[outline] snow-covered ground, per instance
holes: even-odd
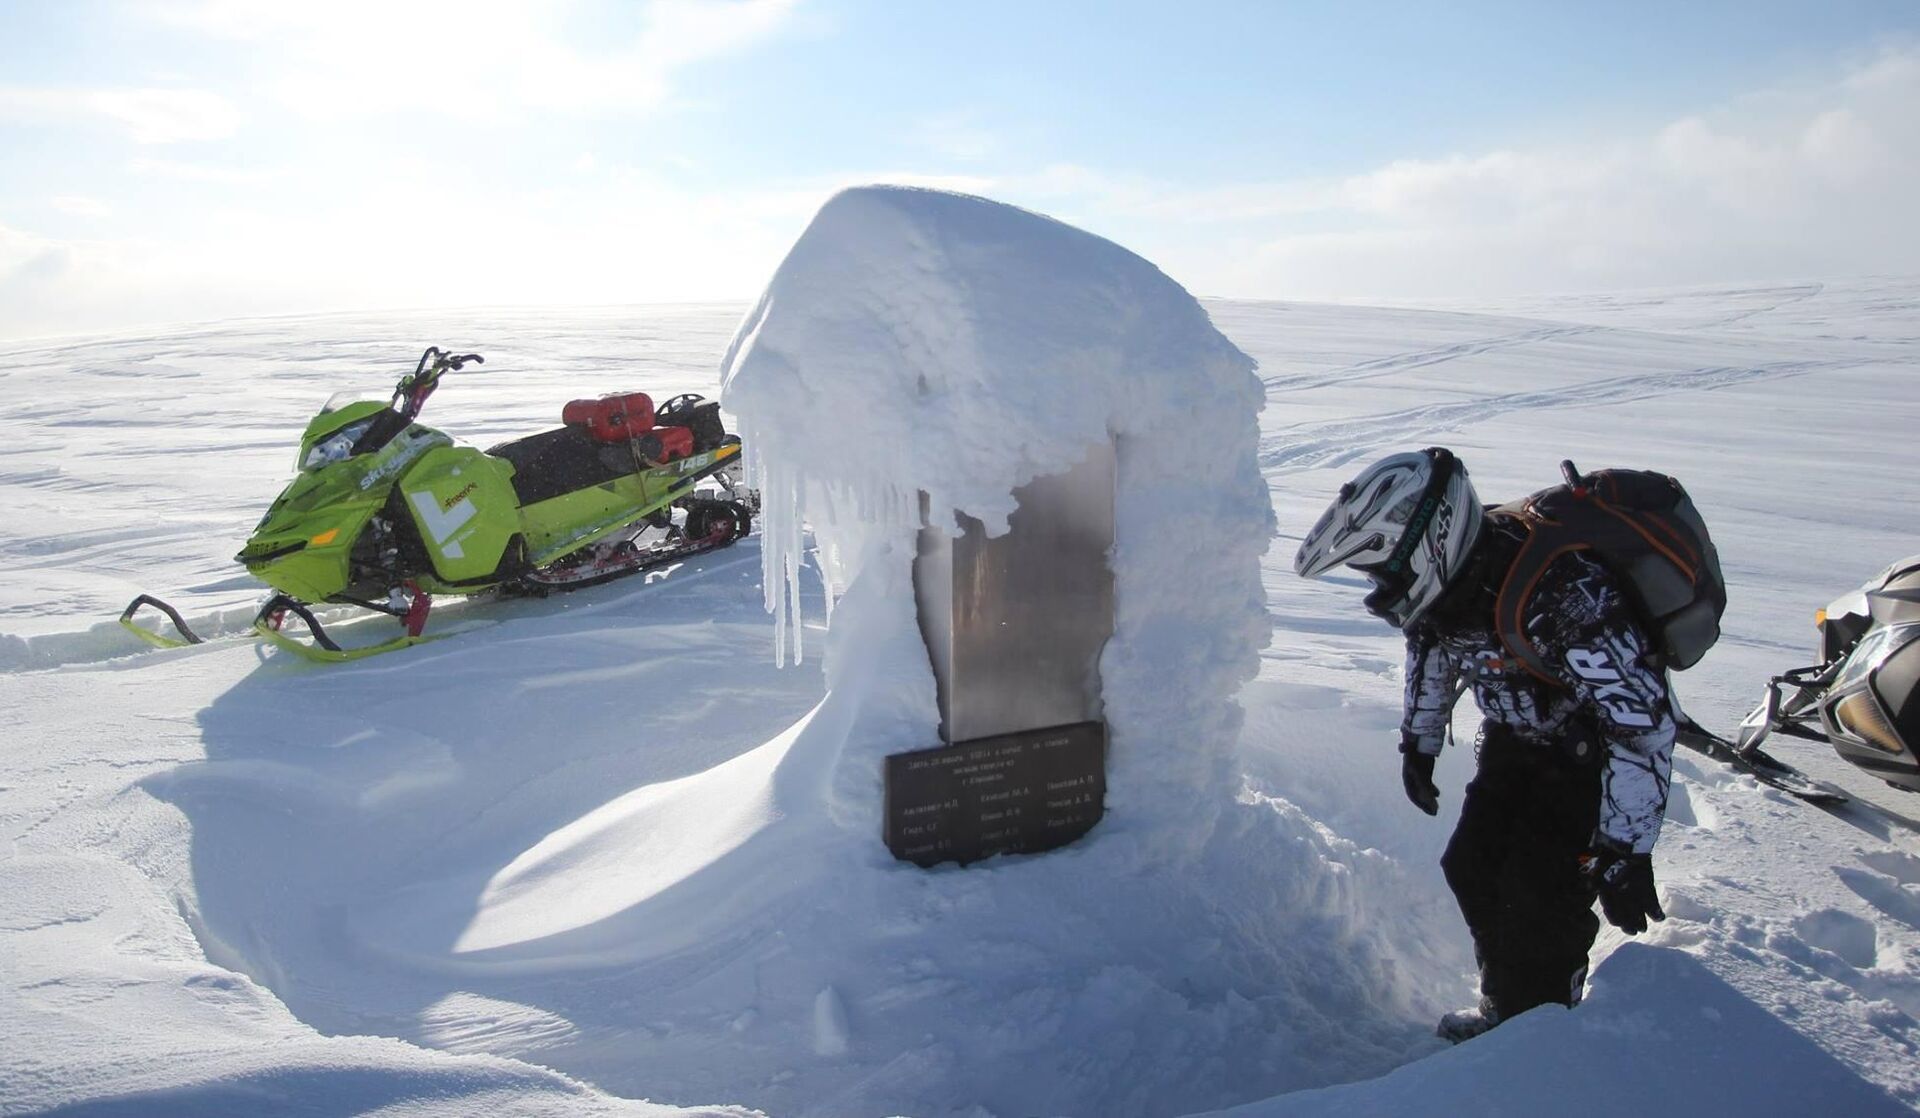
[[[357,664],[316,668],[231,640],[173,652],[146,652],[109,621],[136,591],[162,593],[212,633],[237,634],[259,592],[229,559],[290,468],[296,432],[325,396],[347,386],[380,396],[429,342],[485,352],[486,372],[445,385],[427,418],[478,444],[551,425],[565,399],[628,388],[713,393],[740,306],[298,318],[0,347],[0,915],[0,1113],[654,1113],[665,1105],[757,1108],[775,1116],[1308,1114],[1898,1113],[1920,1104],[1920,841],[1920,800],[1870,783],[1812,746],[1781,745],[1780,755],[1883,806],[1820,812],[1683,753],[1657,862],[1670,919],[1634,944],[1605,932],[1588,1005],[1537,1011],[1456,1050],[1428,1035],[1434,1016],[1471,996],[1470,950],[1435,863],[1472,762],[1466,749],[1442,758],[1440,820],[1407,806],[1397,777],[1398,640],[1361,611],[1355,580],[1303,583],[1289,573],[1294,544],[1342,479],[1382,452],[1443,442],[1462,454],[1490,499],[1551,483],[1558,462],[1659,467],[1684,479],[1715,529],[1732,589],[1725,639],[1680,685],[1697,719],[1730,728],[1770,674],[1811,656],[1813,609],[1920,544],[1920,278],[1573,297],[1439,310],[1212,301],[1214,324],[1259,363],[1267,394],[1259,454],[1280,527],[1261,569],[1276,634],[1245,692],[1238,796],[1179,881],[1129,851],[1139,829],[1119,812],[1081,845],[1053,855],[927,873],[892,863],[877,839],[779,847],[825,774],[797,766],[827,683],[816,660],[776,669],[756,538],[635,581],[541,602],[468,602],[444,611],[450,639]],[[1205,455],[1211,432],[1164,431]],[[801,615],[824,620],[814,576]]]

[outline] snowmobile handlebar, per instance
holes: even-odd
[[[423,353],[413,373],[403,377],[396,386],[392,406],[409,419],[416,418],[427,399],[437,387],[441,376],[448,371],[459,372],[467,363],[484,364],[484,358],[476,352],[457,356],[430,345]]]

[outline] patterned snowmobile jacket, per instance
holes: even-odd
[[[1624,851],[1649,852],[1657,839],[1667,800],[1675,726],[1664,672],[1648,665],[1648,643],[1616,581],[1602,566],[1575,551],[1557,558],[1541,578],[1524,623],[1526,633],[1564,686],[1553,686],[1525,672],[1507,653],[1491,626],[1492,608],[1469,611],[1476,620],[1417,626],[1408,633],[1403,737],[1422,753],[1437,754],[1443,746],[1462,684],[1471,688],[1487,721],[1504,725],[1527,746],[1561,751],[1584,736],[1604,748],[1598,836]]]

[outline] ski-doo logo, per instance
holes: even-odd
[[[397,442],[394,456],[362,478],[358,485],[361,490],[367,490],[398,473],[432,445],[430,440],[418,439],[404,433]]]
[[[1568,665],[1584,680],[1596,686],[1594,699],[1617,724],[1635,727],[1652,727],[1654,723],[1646,704],[1626,686],[1620,673],[1612,664],[1608,653],[1602,650],[1571,649],[1567,654]]]

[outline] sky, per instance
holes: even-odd
[[[845,185],[897,181],[969,191],[1044,212],[1121,242],[1202,296],[1397,302],[1920,272],[1920,5],[1909,0],[1565,4],[1287,3],[1246,0],[972,0],[961,5],[887,0],[558,0],[294,4],[207,0],[0,0],[0,339],[268,314],[460,306],[752,299],[821,202]]]

